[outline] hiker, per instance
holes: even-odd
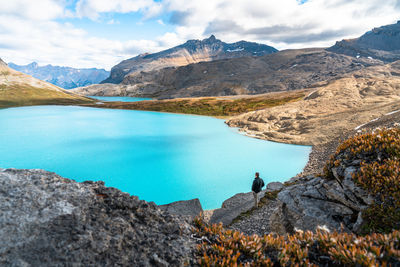
[[[259,173],[257,171],[255,174],[255,179],[253,181],[252,188],[253,194],[255,201],[255,207],[258,207],[258,201],[259,203],[258,197],[258,193],[261,192],[262,188],[264,185],[264,181],[259,177]]]

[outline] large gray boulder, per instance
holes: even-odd
[[[190,236],[190,225],[174,216],[163,212],[153,203],[149,203],[114,188],[105,187],[103,182],[89,182],[79,183],[42,170],[28,170],[0,169],[0,266],[147,266],[185,266],[193,263],[192,251],[195,245]]]
[[[347,175],[343,180],[327,180],[320,177],[310,176],[306,177],[303,181],[297,184],[286,187],[278,194],[277,199],[284,206],[286,215],[285,217],[291,224],[295,228],[306,230],[314,230],[320,226],[325,226],[331,230],[340,230],[342,226],[348,231],[358,232],[360,224],[361,212],[371,203],[372,199],[367,192],[355,185],[351,178],[351,175]],[[346,173],[350,173],[349,169]]]
[[[203,211],[201,204],[198,198],[195,199],[180,201],[173,202],[165,205],[159,205],[160,209],[171,214],[183,216],[192,219],[197,216],[201,214]]]

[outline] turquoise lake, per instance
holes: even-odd
[[[98,100],[107,102],[112,101],[130,102],[134,102],[147,100],[151,100],[153,98],[147,98],[129,97],[116,97],[98,96],[90,96],[90,98],[98,99]]]
[[[179,200],[199,198],[204,209],[218,208],[224,200],[240,192],[250,192],[254,172],[258,171],[266,183],[274,181],[284,181],[299,173],[306,164],[311,147],[282,144],[255,139],[239,134],[237,129],[227,127],[222,120],[208,117],[139,111],[102,109],[71,106],[36,106],[4,109],[0,110],[0,168],[38,168],[56,172],[60,175],[77,181],[94,180],[104,180],[107,186],[115,187],[148,201],[153,201],[158,204],[164,204]]]

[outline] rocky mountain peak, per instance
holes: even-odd
[[[27,65],[27,66],[31,68],[38,68],[38,66],[39,66],[37,62],[33,62]]]
[[[203,41],[214,42],[217,40],[215,36],[213,34],[208,38],[203,40]]]
[[[339,41],[333,47],[327,48],[330,51],[357,57],[368,57],[389,62],[395,61],[400,59],[400,20],[397,23],[374,28],[357,38]]]
[[[123,61],[112,68],[110,77],[101,82],[104,83],[121,83],[126,76],[139,73],[142,71],[151,71],[174,66],[181,66],[206,61],[210,61],[222,59],[253,56],[261,56],[279,51],[272,47],[267,45],[266,45],[243,41],[235,43],[226,43],[218,39],[213,34],[209,37],[202,40],[189,40],[182,44],[156,53],[150,54],[144,56],[140,55]]]

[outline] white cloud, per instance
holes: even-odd
[[[46,0],[35,1],[29,0],[0,0],[0,14],[5,15],[12,15],[21,17],[33,20],[47,20],[63,16],[64,15],[64,7],[60,1]]]
[[[93,37],[87,32],[69,23],[58,23],[54,19],[62,17],[71,16],[71,12],[65,9],[63,0],[43,0],[39,1],[19,0],[0,0],[0,57],[7,62],[13,62],[19,64],[26,64],[36,60],[41,65],[48,64],[78,67],[87,67],[110,68],[121,61],[143,52],[155,52],[165,48],[159,46],[160,42],[152,40],[141,40],[119,41]],[[139,8],[131,1],[119,1],[119,4],[113,7],[116,11],[123,12]],[[96,1],[97,13],[109,9],[107,2]],[[110,19],[107,23],[118,24],[118,20]],[[144,6],[146,1],[137,1],[139,7]]]
[[[225,41],[250,40],[271,44],[280,48],[294,48],[316,46],[331,46],[337,40],[350,37],[357,37],[372,28],[387,24],[393,23],[400,18],[400,8],[397,0],[311,0],[301,5],[295,0],[254,0],[250,1],[234,0],[217,0],[206,2],[199,0],[186,1],[180,0],[167,0],[164,4],[166,10],[172,11],[171,22],[177,25],[176,32],[181,40],[196,36],[202,39],[213,33],[219,38]]]
[[[0,0],[0,56],[6,61],[13,61],[19,64],[25,64],[35,60],[42,64],[54,64],[77,67],[98,67],[109,68],[123,60],[144,52],[154,52],[180,44],[189,39],[202,39],[212,34],[226,42],[246,40],[269,44],[279,49],[333,45],[336,40],[359,36],[371,28],[393,23],[400,18],[400,5],[398,0],[310,0],[300,6],[296,0],[254,0],[250,1],[236,0],[215,0],[211,1],[197,0],[165,0],[161,3],[150,0],[80,0],[72,12],[64,7],[71,0]],[[108,12],[124,13],[139,12],[143,15],[143,24],[150,17],[157,19],[159,24],[175,24],[175,29],[167,33],[144,40],[119,41],[93,37],[90,32],[86,32],[73,25],[56,22],[57,18],[77,16],[114,23],[118,23],[118,18],[104,15]],[[156,15],[170,13],[170,21],[162,20]]]
[[[120,22],[116,20],[112,19],[108,21],[107,20],[107,24],[111,25],[116,24],[120,24]]]
[[[69,24],[62,24],[50,21],[39,21],[27,23],[26,20],[18,17],[5,15],[0,15],[0,49],[0,57],[7,62],[11,61],[18,64],[26,64],[36,60],[40,64],[48,64],[78,67],[92,67],[105,68],[109,69],[116,64],[123,60],[145,51],[154,52],[164,48],[159,46],[159,41],[143,40],[133,40],[124,42],[91,37],[88,33]]]
[[[157,14],[160,10],[161,5],[151,0],[79,0],[76,6],[76,12],[79,17],[88,17],[94,20],[98,19],[101,13],[110,12],[125,13],[142,11],[146,16],[153,16]]]

